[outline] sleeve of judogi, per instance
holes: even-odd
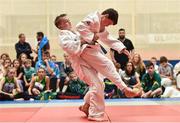
[[[91,43],[94,37],[94,34],[99,31],[99,24],[100,26],[98,14],[97,12],[94,13],[92,13],[90,14],[77,24],[76,27],[77,31],[79,32],[82,39],[83,40],[89,43]]]
[[[77,40],[73,39],[70,35],[72,33],[64,32],[60,32],[59,39],[60,47],[61,45],[62,49],[68,53],[72,54],[76,54],[79,53],[81,45],[81,43],[79,39]]]
[[[114,38],[110,35],[109,36],[109,31],[108,33],[105,29],[105,31],[97,34],[99,38],[99,40],[103,42],[103,43],[107,45],[111,48],[115,50],[119,53],[121,53],[123,49],[125,49],[126,48],[123,43],[118,40]]]

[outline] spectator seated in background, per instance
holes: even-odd
[[[157,64],[157,58],[155,57],[151,57],[150,61],[154,64],[155,72],[158,73],[160,72],[158,70],[159,66]]]
[[[21,92],[21,90],[17,82],[17,79],[15,77],[16,71],[15,73],[15,68],[11,67],[10,66],[7,70],[7,75],[6,73],[5,77],[2,78],[0,82],[0,100],[13,100],[17,98],[18,98],[18,94],[22,93]]]
[[[37,71],[37,76],[33,76],[31,80],[30,85],[28,89],[29,96],[30,95],[34,95],[35,97],[35,99],[40,99],[42,97],[42,93],[45,92],[51,91],[50,90],[50,80],[48,76],[46,76],[46,73],[44,68],[39,68]]]
[[[178,89],[180,90],[180,60],[175,66],[173,72],[174,70],[174,77],[176,80],[176,84]]]
[[[51,58],[50,56],[51,61],[55,62],[53,63],[57,62],[57,59],[55,55],[51,55]]]
[[[10,58],[6,58],[8,59],[5,59],[3,67],[5,74],[6,74],[9,67],[11,67],[11,65],[12,63]]]
[[[143,75],[144,75],[146,71],[145,66],[141,57],[140,54],[136,53],[133,55],[132,61],[135,67],[135,71],[139,74],[140,81],[141,80]]]
[[[0,81],[6,74],[7,68],[11,66],[11,60],[8,54],[7,53],[3,53],[2,55],[1,53],[0,60]],[[7,61],[5,60],[7,59]],[[6,64],[5,62],[6,61]]]
[[[64,68],[64,72],[68,75],[70,75],[68,74],[74,71],[71,65],[71,62],[70,62],[68,54],[64,53],[64,64],[61,66]]]
[[[61,79],[60,84],[60,88],[61,92],[64,86],[64,84],[65,86],[67,82],[68,84],[69,78],[69,73],[73,72],[74,71],[71,65],[71,63],[69,59],[69,57],[67,53],[64,53],[64,61],[61,66],[60,73],[61,71],[60,75]]]
[[[104,91],[106,100],[107,99],[117,98],[121,97],[119,95],[119,90],[118,90],[116,85],[108,79],[106,77],[104,80],[105,87]]]
[[[26,59],[27,59],[27,55],[25,53],[21,53],[23,54],[20,54],[19,59],[20,65],[23,69],[24,68]]]
[[[61,68],[61,66],[60,66],[55,62],[57,62],[56,58],[57,59],[55,55],[51,55],[50,60],[55,63],[55,64],[57,68],[58,69],[59,69],[60,74],[61,72],[59,68]],[[61,79],[59,78],[57,79],[56,88],[56,92],[59,92],[60,90],[60,83]],[[60,77],[60,76],[59,75],[59,77]]]
[[[142,90],[141,83],[140,82],[139,75],[136,71],[135,73],[135,68],[132,62],[128,62],[125,67],[125,71],[121,72],[121,74],[120,74],[122,79],[128,87],[129,87],[133,89],[138,91]],[[140,97],[141,96],[141,92],[139,96],[135,96],[137,97]]]
[[[144,92],[141,97],[144,98],[160,97],[160,95],[161,95],[163,91],[161,85],[161,78],[159,74],[155,72],[154,65],[152,62],[148,62],[146,65],[147,73],[144,74],[142,78],[141,85],[142,87]]]
[[[165,87],[170,86],[171,86],[173,81],[172,82],[173,78],[173,73],[171,65],[168,64],[168,60],[165,56],[161,56],[160,59],[159,73],[162,79],[161,81],[161,85]]]
[[[4,60],[3,61],[3,63],[6,59],[10,59],[9,55],[7,53],[3,53],[2,55],[1,53],[0,59]]]
[[[16,56],[17,60],[22,53],[23,53],[27,55],[27,58],[32,59],[33,59],[31,56],[32,51],[31,48],[30,44],[27,42],[26,43],[26,38],[24,34],[22,33],[20,34],[19,35],[19,42],[15,44],[16,54]]]
[[[88,87],[83,81],[79,79],[75,72],[71,72],[70,74],[69,72],[69,78],[70,78],[69,82],[68,87],[69,92],[76,95],[80,95],[82,99],[88,90]]]
[[[45,69],[47,75],[50,79],[50,83],[51,81],[50,85],[54,85],[55,84],[56,86],[57,81],[60,81],[58,80],[60,77],[60,71],[58,67],[57,67],[55,63],[50,60],[50,53],[48,51],[44,51],[46,52],[43,52],[42,56],[42,60],[41,61],[36,63],[36,69],[37,71],[40,67]],[[54,92],[54,87],[53,90]]]
[[[4,62],[4,60],[0,58],[0,81],[5,75],[5,71],[3,66]]]
[[[19,85],[22,92],[23,92],[23,87],[24,89],[23,85],[24,87],[23,74],[23,69],[20,65],[20,63],[18,59],[14,59],[16,60],[13,60],[13,67],[14,67],[16,72],[15,76]]]
[[[25,85],[24,91],[27,91],[30,85],[31,80],[34,75],[36,74],[35,69],[36,68],[32,67],[32,60],[30,59],[26,59],[25,64],[24,71],[23,69],[24,74],[23,77]]]

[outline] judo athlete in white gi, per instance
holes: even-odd
[[[72,30],[71,23],[67,17],[65,13],[55,18],[55,24],[58,29],[60,29],[60,33],[59,37],[60,45],[63,49],[65,51],[69,54],[70,58],[71,58],[72,66],[77,74],[80,78],[82,80],[88,84],[89,86],[89,90],[85,97],[84,96],[85,104],[79,108],[81,111],[85,112],[88,117],[89,120],[102,121],[104,120],[105,105],[104,100],[104,84],[102,80],[98,76],[98,72],[100,71],[95,69],[99,68],[102,69],[101,66],[105,67],[102,73],[108,77],[111,76],[106,74],[111,74],[117,77],[112,77],[116,84],[120,89],[124,91],[127,96],[131,97],[136,95],[136,93],[134,92],[124,84],[120,78],[116,76],[115,69],[113,65],[107,58],[100,54],[100,58],[104,58],[100,60],[99,61],[99,56],[94,57],[93,59],[85,58],[86,52],[84,53],[84,51],[88,50],[91,45],[90,45],[85,42],[80,40],[83,37],[79,37],[79,35],[73,31]],[[98,43],[97,45],[92,45],[92,52],[93,54],[93,50],[98,53],[100,51]],[[93,68],[95,67],[91,64],[88,64],[90,60],[94,60],[102,63],[96,64],[97,68]],[[109,71],[111,73],[106,73],[105,70]],[[84,57],[82,60],[81,56],[82,56],[84,55]],[[87,57],[89,57],[88,54]],[[90,50],[91,52],[91,47]]]

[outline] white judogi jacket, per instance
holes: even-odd
[[[72,63],[72,66],[75,71],[79,77],[79,78],[83,80],[84,76],[85,76],[82,70],[81,64],[82,65],[83,65],[90,68],[90,66],[83,61],[80,57],[80,55],[83,49],[81,46],[81,41],[80,43],[79,35],[76,33],[72,32],[68,30],[60,30],[59,39],[59,43],[63,50],[69,54],[70,59]]]
[[[174,71],[174,76],[176,79],[176,77],[178,73],[179,71],[180,73],[180,62],[178,62],[174,67],[173,73]]]
[[[100,32],[100,27],[101,15],[99,12],[95,12],[88,15],[88,16],[84,18],[81,22],[79,22],[76,26],[77,31],[80,33],[82,39],[88,43],[91,44],[95,34],[95,32],[98,36],[100,41],[102,41],[102,42],[120,53],[121,53],[122,49],[126,48],[125,47],[121,42],[109,35],[109,31],[108,33],[106,29],[105,28],[104,32]]]

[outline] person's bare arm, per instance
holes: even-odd
[[[33,88],[35,81],[35,77],[32,77],[29,88],[28,87],[28,91],[29,95],[32,95],[32,92],[31,92]]]
[[[141,85],[140,80],[138,76],[136,76],[136,80],[137,84],[132,87],[141,87]]]
[[[17,76],[18,81],[19,80],[22,78],[23,74],[22,72],[18,74],[20,75]]]
[[[46,76],[46,90],[50,90],[50,80],[48,76]]]
[[[50,73],[51,76],[54,76],[54,72],[52,68],[50,66],[48,62],[48,60],[45,60],[46,65],[48,73]]]
[[[149,91],[145,93],[140,97],[145,98],[151,97],[150,96],[152,92],[152,90]]]
[[[22,92],[20,87],[17,81],[17,79],[14,80],[16,81],[14,81],[16,86],[16,90],[15,88],[16,92],[14,95],[16,95],[16,93],[22,93],[20,92]]]

